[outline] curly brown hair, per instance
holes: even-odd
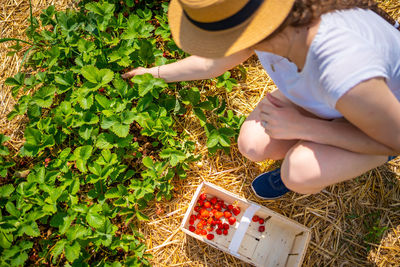
[[[304,26],[308,25],[316,18],[323,14],[336,10],[341,10],[355,8],[369,9],[375,12],[386,20],[393,25],[397,22],[387,13],[382,9],[378,5],[376,1],[372,0],[296,0],[292,10],[284,24],[286,26],[288,25],[296,27],[297,26]]]

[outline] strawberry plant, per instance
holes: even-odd
[[[29,46],[24,57],[25,71],[8,78],[5,83],[12,87],[12,95],[19,100],[7,117],[11,120],[18,116],[25,116],[29,119],[24,132],[25,142],[19,151],[10,151],[3,145],[9,138],[0,134],[0,176],[4,177],[0,185],[0,266],[64,264],[62,265],[108,265],[120,263],[131,266],[149,265],[149,255],[145,253],[144,236],[136,229],[137,222],[149,220],[143,209],[153,201],[170,200],[173,196],[173,179],[185,178],[190,164],[200,157],[193,154],[195,146],[185,133],[178,130],[176,123],[189,109],[198,117],[208,136],[207,146],[213,154],[219,149],[228,150],[244,119],[233,114],[218,96],[210,96],[203,99],[198,89],[187,83],[169,84],[148,74],[125,80],[120,77],[127,67],[151,66],[169,63],[184,56],[171,39],[166,16],[168,3],[161,1],[136,1],[103,0],[97,1],[79,1],[77,10],[56,11],[52,5],[42,12],[39,19],[32,17],[26,35],[30,41],[3,38],[0,42],[15,41],[15,45],[11,47],[10,55],[19,51],[23,42]],[[216,120],[207,119],[207,113],[217,114]],[[232,82],[229,77],[225,81],[228,91]]]

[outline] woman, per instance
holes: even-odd
[[[173,38],[180,47],[193,56],[165,66],[146,69],[139,68],[126,73],[125,77],[146,73],[162,78],[169,82],[213,78],[241,63],[255,53],[279,89],[267,95],[249,116],[242,126],[238,141],[239,151],[252,161],[262,161],[266,159],[283,160],[281,168],[261,175],[253,181],[252,186],[257,196],[267,199],[278,198],[290,190],[304,194],[317,193],[327,186],[353,178],[392,159],[400,150],[400,33],[392,24],[396,22],[377,7],[374,1],[353,0],[209,0],[171,0],[169,14],[169,21]]]

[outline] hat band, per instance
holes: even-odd
[[[198,27],[204,30],[213,31],[217,31],[229,29],[241,24],[242,23],[254,14],[255,11],[260,7],[264,0],[249,0],[247,4],[238,12],[230,17],[226,18],[226,19],[214,22],[206,23],[196,21],[192,18],[184,11],[184,13],[188,20]]]

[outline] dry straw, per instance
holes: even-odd
[[[150,215],[151,221],[138,226],[146,237],[146,242],[150,252],[154,255],[152,262],[155,266],[247,266],[243,262],[185,235],[178,229],[196,187],[204,180],[213,183],[241,196],[264,205],[307,226],[312,229],[312,239],[304,261],[304,266],[400,266],[400,183],[398,177],[400,163],[396,161],[366,173],[356,179],[329,187],[316,195],[302,195],[291,193],[277,201],[261,201],[255,198],[250,189],[251,179],[263,171],[270,170],[278,166],[279,162],[252,163],[242,157],[234,145],[229,156],[222,153],[209,157],[205,144],[205,135],[196,118],[192,116],[185,118],[180,125],[198,145],[197,153],[202,155],[201,162],[193,165],[186,180],[175,181],[174,198],[168,202],[153,203],[145,212]],[[255,58],[251,58],[244,66],[248,69],[247,79],[242,81],[241,85],[228,95],[223,91],[200,81],[199,86],[203,95],[222,95],[227,97],[228,106],[239,114],[248,115],[265,93],[275,88]],[[0,49],[0,132],[11,136],[10,147],[19,148],[23,142],[24,117],[8,122],[5,115],[12,109],[14,101],[10,96],[10,88],[3,85],[5,79],[17,73],[22,57],[22,53],[11,57],[6,57],[7,47],[12,44],[2,43]],[[28,27],[29,7],[27,0],[3,0],[0,9],[0,38],[13,37],[24,38],[24,30]],[[74,0],[32,0],[34,15],[38,16],[41,10],[52,4],[58,9],[64,9],[71,6]],[[400,2],[394,0],[381,2],[382,6],[395,18],[400,18]],[[371,244],[374,232],[373,225],[380,228],[387,227],[382,238]]]

